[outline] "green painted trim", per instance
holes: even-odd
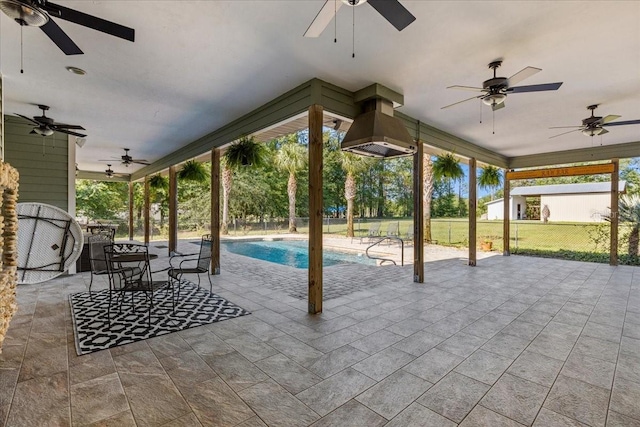
[[[424,143],[430,146],[449,152],[454,152],[458,155],[469,158],[474,158],[479,162],[493,165],[504,168],[508,166],[508,158],[492,151],[474,144],[448,133],[416,120],[400,112],[396,111],[393,115],[402,120],[412,136],[417,135],[418,127],[419,122],[419,130],[420,140]]]
[[[626,143],[585,148],[583,149],[569,150],[515,157],[509,159],[508,167],[512,169],[520,168],[533,167],[556,165],[580,162],[608,160],[615,158],[631,158],[640,156],[640,141]]]

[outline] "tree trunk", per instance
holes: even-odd
[[[631,258],[636,258],[638,255],[640,235],[640,230],[636,225],[631,231],[629,236],[628,253]]]
[[[347,228],[346,237],[354,237],[353,210],[353,202],[355,198],[356,194],[356,184],[354,176],[350,173],[348,173],[345,182],[345,198],[347,201]]]
[[[294,173],[290,173],[288,183],[289,212],[289,233],[297,233],[296,222],[296,199],[297,183],[296,178]]]
[[[228,167],[224,167],[222,173],[223,200],[222,223],[221,221],[220,234],[223,235],[228,235],[228,227],[229,205],[229,197],[232,185],[232,177],[233,179],[232,171]]]
[[[424,172],[423,183],[424,187],[423,194],[424,237],[425,241],[432,241],[431,228],[431,205],[434,188],[434,180],[431,157],[427,154],[423,156],[423,168]]]

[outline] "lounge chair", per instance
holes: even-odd
[[[363,239],[367,239],[367,243],[371,243],[373,239],[380,237],[380,229],[381,223],[379,222],[374,222],[370,224],[368,231],[366,235],[361,237],[360,239],[360,243],[363,243]]]

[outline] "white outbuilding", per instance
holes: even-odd
[[[601,222],[610,211],[611,199],[611,182],[594,182],[592,183],[562,184],[538,186],[517,187],[511,189],[510,206],[510,220],[534,219],[544,221],[544,216],[541,212],[548,212],[548,222]],[[487,220],[502,220],[504,216],[504,199],[498,199],[487,203]],[[535,218],[527,218],[527,200],[531,201],[536,200],[536,204],[529,209],[537,212]],[[622,195],[626,190],[626,181],[619,181],[619,191]],[[539,206],[537,202],[539,197]]]

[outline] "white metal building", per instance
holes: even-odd
[[[518,187],[511,189],[510,206],[510,220],[526,219],[526,198],[540,196],[540,210],[547,206],[550,214],[547,221],[554,222],[598,222],[603,221],[603,216],[609,213],[611,202],[611,182],[595,182],[593,183],[563,184],[538,186]],[[503,213],[504,199],[498,199],[487,203],[487,220],[501,220],[505,217]],[[619,181],[619,192],[624,193],[626,189],[626,181]],[[540,220],[543,221],[542,214]]]

